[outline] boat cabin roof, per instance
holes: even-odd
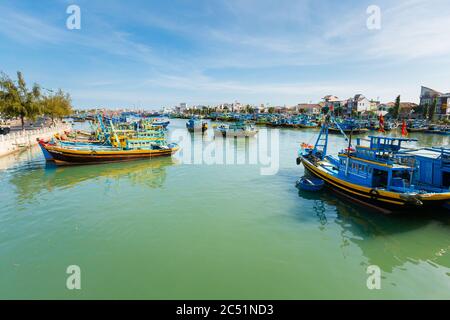
[[[408,142],[417,141],[417,139],[403,138],[394,137],[376,136],[369,136],[370,140],[370,149],[375,151],[398,152],[401,148],[402,143],[404,142]],[[360,140],[358,138],[358,145],[360,144]]]
[[[417,149],[419,150],[405,151],[405,154],[413,156],[424,157],[422,158],[438,159],[441,157],[442,153],[441,151],[428,149]]]

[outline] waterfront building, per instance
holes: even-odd
[[[323,107],[327,107],[331,110],[341,110],[344,106],[346,102],[347,101],[342,101],[336,96],[332,95],[328,95],[321,99],[323,100],[320,105],[321,109]]]
[[[380,101],[376,101],[372,99],[371,101],[370,99],[370,102],[369,111],[376,112],[378,109],[379,104],[380,106]]]
[[[317,115],[321,113],[321,111],[322,107],[318,104],[304,103],[299,103],[295,108],[297,113],[304,113],[310,115]]]
[[[364,95],[360,94],[356,94],[353,98],[348,99],[347,102],[345,110],[348,115],[352,114],[353,113],[361,114],[362,113],[370,110],[371,103]]]
[[[430,88],[422,86],[421,88],[420,101],[420,105],[422,108],[427,107],[434,106],[435,100],[436,102],[434,113],[434,119],[440,120],[444,119],[448,119],[450,116],[450,93],[442,93]]]

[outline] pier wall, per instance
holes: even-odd
[[[13,132],[9,134],[5,135],[0,135],[0,157],[22,150],[37,144],[37,138],[47,139],[51,138],[54,134],[59,133],[66,131],[70,131],[72,128],[70,124],[57,124],[57,125],[49,127],[39,129],[22,131]]]

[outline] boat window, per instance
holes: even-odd
[[[383,170],[377,169],[373,169],[372,184],[373,187],[380,187],[384,188],[387,187],[388,177],[388,172]]]
[[[450,187],[450,173],[448,172],[443,172],[442,181],[442,186],[446,188]]]

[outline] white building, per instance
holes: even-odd
[[[365,96],[361,94],[358,94],[353,97],[355,98],[350,98],[347,103],[347,113],[351,114],[352,112],[361,113],[372,110],[371,109],[371,103]]]

